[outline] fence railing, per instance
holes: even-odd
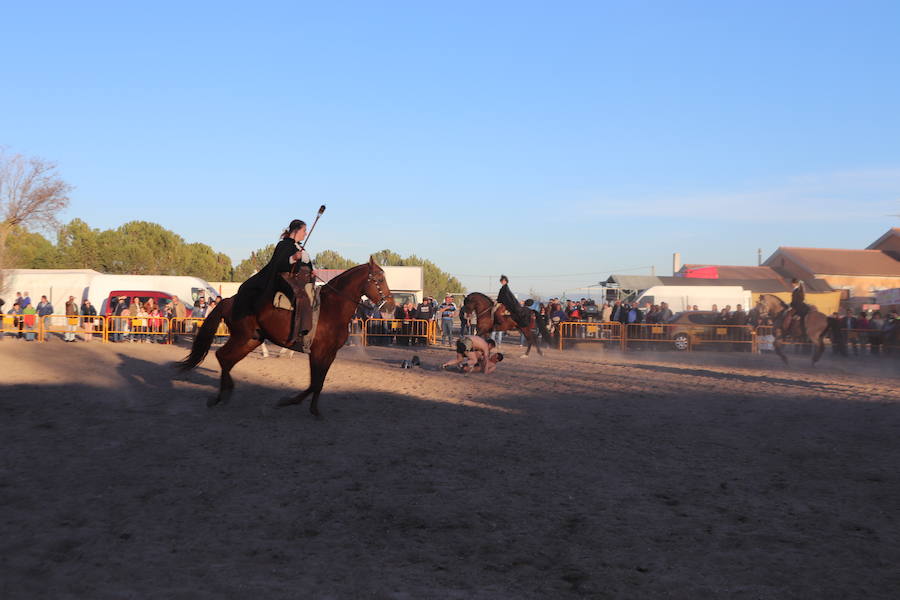
[[[686,351],[704,349],[759,352],[773,350],[773,329],[770,325],[757,327],[729,325],[671,324],[622,324],[618,322],[578,322],[557,323],[553,332],[554,345],[561,350],[585,344],[620,349],[672,349]],[[52,334],[67,340],[81,339],[88,341],[95,339],[105,342],[137,341],[174,342],[180,336],[193,336],[202,325],[204,318],[187,317],[181,318],[114,316],[51,315],[7,315],[0,317],[0,336],[21,334],[27,340],[46,341]],[[439,329],[436,321],[415,319],[370,319],[350,321],[349,337],[360,345],[392,344],[403,345],[431,345],[437,343]],[[869,329],[842,329],[836,341],[827,336],[826,341],[839,354],[857,354],[900,353],[900,340],[885,331]],[[802,351],[812,346],[810,340],[784,340],[782,344],[793,350]],[[215,334],[217,341],[231,335],[223,320]]]
[[[555,325],[554,335],[557,339],[558,349],[563,350],[567,344],[571,346],[577,343],[598,343],[605,346],[622,346],[624,339],[624,327],[621,323],[615,322],[590,323],[586,322],[562,322]]]
[[[373,319],[365,320],[362,340],[364,345],[376,345],[381,342],[386,344],[395,343],[401,345],[413,345],[417,343],[424,345],[434,343],[435,331],[434,321],[415,319]]]

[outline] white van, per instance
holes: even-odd
[[[662,285],[651,287],[642,293],[636,300],[638,306],[642,307],[647,303],[658,305],[662,302],[667,302],[673,313],[692,309],[695,304],[699,310],[711,310],[714,304],[720,310],[729,304],[734,309],[740,303],[745,310],[752,308],[752,293],[739,286],[671,286]]]

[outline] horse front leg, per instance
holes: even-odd
[[[312,392],[312,398],[310,404],[310,413],[317,417],[321,417],[318,407],[318,400],[322,390],[326,376],[335,358],[336,351],[317,356],[313,353],[310,358],[311,370],[311,378],[310,389]]]
[[[825,347],[824,344],[824,333],[819,338],[816,344],[815,350],[812,357],[812,365],[814,366],[818,361],[821,357],[824,352]]]

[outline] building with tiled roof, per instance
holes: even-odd
[[[878,291],[900,287],[900,241],[897,228],[893,228],[866,249],[840,249],[822,248],[780,247],[762,264],[771,268],[787,279],[795,277],[802,280],[820,279],[826,281],[832,288],[846,290],[850,297],[874,297]],[[898,244],[898,251],[893,250],[895,244]]]

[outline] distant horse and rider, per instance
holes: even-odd
[[[773,325],[774,349],[777,355],[787,364],[788,360],[782,349],[787,340],[803,340],[807,338],[812,342],[814,349],[812,360],[813,366],[820,359],[824,351],[824,339],[829,330],[829,322],[827,316],[805,302],[805,295],[802,285],[797,279],[792,279],[792,299],[790,305],[772,294],[761,294],[757,306],[761,313],[765,313],[772,319]]]
[[[529,355],[531,348],[535,347],[540,355],[543,355],[538,338],[534,333],[535,326],[548,346],[553,343],[544,321],[544,317],[527,308],[520,306],[508,287],[508,281],[505,276],[501,276],[501,287],[496,303],[483,293],[477,292],[470,293],[465,297],[460,314],[462,321],[474,317],[476,321],[476,334],[484,337],[495,331],[505,331],[520,330],[527,343],[525,356]]]
[[[318,319],[313,327],[310,313],[298,315],[298,311],[312,310],[306,288],[309,279],[305,269],[296,270],[293,264],[307,262],[301,246],[293,247],[306,235],[305,224],[296,219],[285,232],[279,245],[289,240],[282,248],[277,247],[269,264],[261,272],[266,274],[255,281],[248,280],[233,297],[224,300],[207,316],[194,339],[190,354],[175,365],[183,370],[192,369],[201,363],[209,351],[220,322],[224,320],[230,331],[229,340],[215,352],[221,367],[219,394],[206,403],[211,406],[228,401],[235,385],[229,373],[235,365],[266,340],[277,345],[309,353],[310,384],[303,392],[280,401],[279,406],[299,404],[311,393],[310,412],[319,417],[318,401],[327,374],[337,354],[349,336],[349,325],[363,295],[379,305],[393,300],[383,270],[370,256],[369,262],[350,268],[323,285],[320,290]],[[275,294],[280,291],[286,295],[293,290],[293,307],[275,307]],[[311,343],[303,337],[313,335]]]

